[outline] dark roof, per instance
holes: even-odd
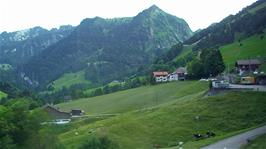
[[[70,113],[72,113],[70,114],[75,116],[76,115],[81,115],[85,113],[81,110],[79,109],[72,109]]]
[[[185,67],[180,67],[174,72],[177,73],[186,73],[187,71]]]
[[[82,113],[83,111],[79,109],[73,109],[69,112],[71,113],[76,112]]]
[[[261,63],[259,60],[255,59],[250,59],[248,60],[239,60],[236,62],[238,66],[239,65],[260,65]]]
[[[51,105],[46,105],[45,104],[44,109],[50,109],[55,111],[59,113],[69,114],[69,112],[60,111],[59,108],[55,107]]]
[[[61,111],[57,108],[51,105],[46,105],[43,107],[46,112],[48,112],[48,113],[52,118],[57,119],[61,119],[70,118],[71,116],[69,112],[63,112]]]

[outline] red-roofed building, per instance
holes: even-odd
[[[164,71],[156,71],[158,72],[153,72],[153,77],[154,77],[156,82],[167,82],[168,80],[167,75],[168,77],[168,72]]]

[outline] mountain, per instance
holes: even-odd
[[[38,54],[49,46],[64,38],[69,35],[74,28],[75,27],[73,27],[69,25],[65,25],[67,26],[62,26],[58,29],[55,28],[51,30],[47,30],[43,28],[39,27],[36,27],[19,31],[11,32],[10,33],[6,32],[2,32],[0,35],[0,65],[1,63],[8,64],[12,64],[10,65],[15,66],[18,64],[25,62],[30,58]]]
[[[42,85],[47,84],[56,79],[67,72],[75,72],[81,70],[85,70],[87,79],[95,83],[104,83],[116,79],[120,79],[131,74],[131,75],[135,73],[138,67],[148,64],[156,57],[166,52],[166,50],[174,44],[181,42],[192,36],[192,32],[186,22],[182,19],[166,13],[154,5],[140,13],[136,16],[131,18],[126,18],[104,19],[99,17],[84,19],[69,36],[43,50],[40,55],[35,56],[27,63],[19,67],[18,73],[25,78],[25,76],[38,84]]]
[[[258,0],[258,1],[247,7],[235,15],[231,15],[222,20],[221,22],[212,24],[212,25],[205,29],[198,32],[192,37],[183,43],[188,44],[198,43],[195,45],[194,50],[198,50],[206,48],[211,48],[219,46],[233,42],[234,40],[238,40],[240,41],[252,35],[257,34],[263,33],[263,32],[266,27],[266,1],[264,0]]]
[[[175,65],[175,67],[182,66],[189,62],[203,50],[210,49],[220,49],[225,62],[232,67],[234,62],[238,59],[262,56],[266,56],[266,55],[260,53],[265,53],[264,42],[264,37],[266,26],[266,0],[260,0],[245,8],[235,15],[231,15],[225,18],[218,23],[214,23],[205,29],[195,32],[193,36],[187,40],[183,41],[183,45],[178,44],[172,47],[170,51],[169,51],[158,59],[155,63],[161,62]],[[235,46],[226,46],[232,44]],[[231,49],[227,47],[234,47]],[[243,50],[236,50],[241,49]],[[230,60],[229,62],[228,57]]]

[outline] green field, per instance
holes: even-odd
[[[207,89],[208,84],[203,82],[184,81],[186,82],[176,82],[158,85],[152,86],[147,86],[118,92],[111,94],[89,98],[76,100],[71,102],[59,104],[58,106],[63,110],[68,111],[74,108],[79,108],[83,110],[89,114],[110,113],[118,113],[125,112],[133,110],[141,109],[159,105],[160,104],[175,100],[178,98],[182,97],[202,91]]]
[[[176,82],[159,85],[143,87],[92,98],[75,101],[68,103],[58,105],[65,110],[73,108],[82,108],[90,114],[101,113],[114,113],[125,112],[117,116],[104,120],[79,124],[80,123],[74,123],[71,130],[59,135],[60,142],[67,148],[77,148],[85,141],[96,136],[106,136],[113,141],[118,143],[121,149],[144,149],[151,148],[155,144],[160,144],[161,147],[168,147],[175,146],[180,141],[184,142],[184,148],[198,148],[242,131],[249,128],[255,127],[266,122],[266,101],[264,98],[266,93],[252,92],[232,92],[224,93],[214,97],[204,97],[204,92],[207,88],[207,83],[201,82]],[[205,134],[208,130],[215,132],[217,136],[213,138],[195,141],[192,134],[197,133]]]
[[[264,33],[264,37],[265,38],[261,39],[262,34],[260,35],[255,35],[245,39],[241,41],[242,46],[241,47],[238,41],[235,41],[234,43],[223,46],[220,48],[223,58],[225,64],[229,69],[233,68],[236,61],[240,59],[264,58],[266,57],[266,33]]]
[[[101,87],[91,88],[87,89],[83,91],[84,94],[89,96],[90,95],[94,93],[95,91],[96,90],[100,88],[102,89],[105,87],[103,86],[99,86]],[[122,85],[125,83],[123,82],[111,82],[105,85],[109,85],[107,86],[111,87],[115,85]]]
[[[0,99],[6,97],[8,95],[4,93],[5,92],[0,91]]]
[[[243,148],[244,149],[265,149],[266,147],[266,134],[264,135],[259,137],[252,141],[250,141],[252,142]]]
[[[65,74],[61,77],[53,82],[53,87],[54,87],[56,91],[63,88],[64,87],[70,87],[71,85],[78,84],[84,84],[89,85],[90,83],[89,81],[85,79],[85,72],[83,71],[78,71],[80,72],[73,73],[69,73]]]

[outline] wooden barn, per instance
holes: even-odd
[[[51,105],[46,105],[45,104],[44,109],[52,119],[70,119],[71,117],[71,113],[67,112],[63,112],[58,109],[60,108],[57,108]]]
[[[258,70],[260,65],[261,65],[261,62],[259,60],[255,59],[250,59],[246,60],[238,60],[235,64],[236,70],[240,72],[240,73],[247,72],[254,72]]]

